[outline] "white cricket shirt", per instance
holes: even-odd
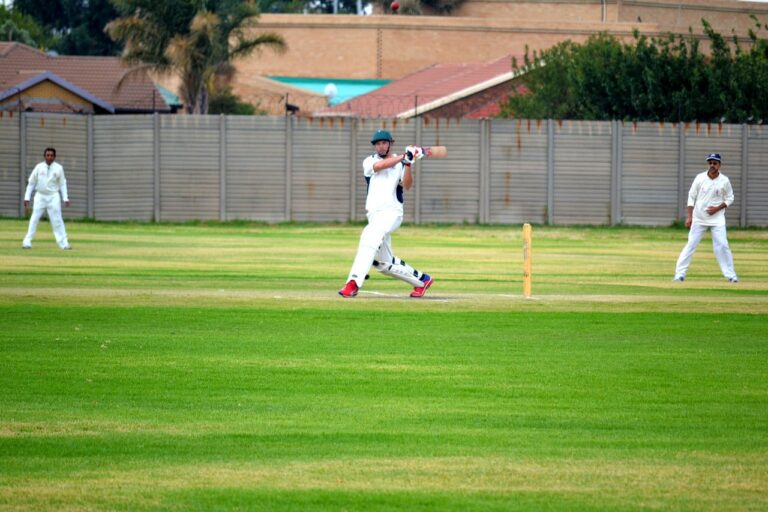
[[[60,190],[64,202],[68,201],[68,192],[63,167],[55,161],[49,166],[44,162],[40,162],[33,170],[28,180],[28,185],[25,194],[25,200],[30,201],[33,188],[38,193],[45,195],[51,195],[58,194]]]
[[[405,167],[402,163],[397,163],[395,166],[375,172],[373,168],[374,164],[383,159],[377,153],[366,158],[363,163],[363,168],[364,176],[369,179],[366,203],[366,210],[370,213],[383,210],[392,210],[403,214],[403,205],[397,197],[397,188],[403,179]]]
[[[718,206],[724,202],[729,208],[734,201],[733,190],[729,179],[721,173],[714,180],[709,177],[706,171],[697,175],[693,182],[689,192],[687,206],[693,206],[693,222],[703,226],[720,226],[725,225],[725,208],[712,215],[708,214],[706,209],[711,206]]]

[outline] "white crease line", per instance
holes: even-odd
[[[360,293],[370,294],[383,297],[403,299],[404,300],[409,300],[413,298],[404,295],[400,295],[390,294],[380,292],[372,291],[365,291],[361,290]],[[446,303],[451,301],[448,299],[439,299],[426,298],[422,299],[414,299],[417,300],[422,300],[430,302],[444,302]]]
[[[360,293],[366,294],[370,294],[380,296],[396,298],[404,298],[404,296],[392,294],[388,294],[380,292],[372,291],[360,291]]]

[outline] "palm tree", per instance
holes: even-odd
[[[180,94],[186,110],[189,114],[206,114],[208,110],[208,97],[217,85],[226,84],[234,73],[231,63],[234,59],[247,56],[265,46],[280,51],[285,50],[285,43],[279,35],[269,33],[249,36],[259,14],[258,5],[252,0],[119,0],[114,3],[124,15],[108,24],[105,29],[112,39],[124,43],[125,49],[122,58],[130,64],[139,64],[141,69],[148,68],[161,74],[176,74],[181,80]]]

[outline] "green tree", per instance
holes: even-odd
[[[226,86],[217,90],[210,96],[209,107],[209,114],[253,115],[263,115],[267,112],[257,108],[253,105],[242,101],[235,95],[230,87]]]
[[[259,0],[258,5],[261,13],[303,13],[305,6],[305,2],[302,0]]]
[[[0,41],[16,41],[31,46],[42,49],[48,49],[57,41],[51,32],[46,30],[36,19],[31,16],[25,14],[17,9],[9,9],[0,4]]]
[[[750,44],[748,51],[742,48],[734,35],[731,45],[705,21],[703,22],[705,31],[711,41],[712,54],[710,75],[712,79],[709,94],[716,102],[723,120],[729,122],[762,122],[768,118],[768,41],[758,37],[757,31],[767,28],[753,16],[756,30],[750,29],[748,33]]]
[[[19,28],[11,19],[7,19],[0,22],[0,37],[4,38],[7,41],[16,41],[31,46],[36,46],[36,42],[31,36],[29,32],[25,29]]]
[[[756,32],[767,27],[756,21],[756,30],[749,30],[750,44],[748,49],[741,48],[736,37],[730,43],[703,20],[704,31],[710,41],[710,56],[700,53],[698,41],[690,30],[687,36],[668,35],[660,38],[649,38],[636,32],[634,43],[621,43],[616,37],[605,34],[592,35],[583,45],[567,41],[530,58],[527,50],[522,66],[514,63],[515,70],[523,71],[522,85],[518,84],[500,113],[503,117],[564,118],[595,120],[615,119],[652,121],[759,122],[768,118],[768,41],[759,37]]]
[[[311,0],[309,1],[304,1],[301,10],[301,12],[324,14],[333,14],[334,10],[334,3],[336,6],[338,14],[357,14],[357,0]]]
[[[437,12],[443,14],[449,14],[456,8],[463,3],[464,0],[421,0],[420,4],[433,8]]]
[[[235,59],[246,56],[264,47],[281,50],[286,46],[280,36],[268,33],[251,36],[249,31],[255,27],[259,11],[255,2],[235,0],[170,0],[163,2],[152,0],[114,0],[123,16],[108,24],[106,30],[112,38],[125,44],[124,59],[131,64],[140,64],[159,73],[177,75],[181,80],[180,94],[187,113],[208,114],[209,95],[226,85],[234,72],[231,62]]]
[[[527,50],[522,65],[514,61],[513,66],[516,70],[526,72],[523,83],[510,97],[507,105],[501,111],[502,117],[545,118],[565,119],[576,116],[576,99],[574,95],[576,91],[573,82],[573,73],[576,67],[573,55],[578,45],[570,41],[565,41],[538,55],[535,51],[531,57]]]
[[[51,48],[63,54],[76,55],[117,55],[120,51],[120,47],[104,33],[104,26],[118,15],[117,11],[109,0],[14,0],[14,9],[35,19],[46,29],[60,34]]]

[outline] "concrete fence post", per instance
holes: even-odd
[[[678,220],[683,219],[687,215],[686,211],[687,199],[685,179],[685,128],[684,123],[680,122],[678,126],[678,200]]]
[[[227,175],[227,116],[220,113],[219,124],[219,206],[219,218],[222,222],[227,220],[227,185],[226,187]]]
[[[154,222],[161,222],[161,208],[160,199],[161,195],[160,186],[160,167],[161,163],[160,152],[160,119],[159,114],[155,112],[152,119],[153,121],[153,182],[154,204]]]
[[[95,158],[94,151],[94,115],[90,112],[87,117],[87,191],[86,195],[87,213],[88,218],[93,219],[95,214],[95,187],[94,162]]]
[[[414,208],[414,221],[416,225],[421,223],[421,202],[422,181],[423,177],[419,176],[415,181],[414,190],[415,201]],[[415,138],[416,140],[415,145],[423,147],[422,138],[423,119],[420,117],[415,117]]]
[[[741,153],[741,159],[742,161],[740,195],[739,199],[740,205],[739,227],[746,227],[748,224],[747,211],[748,213],[747,204],[748,196],[747,192],[748,188],[749,168],[749,153],[748,149],[749,143],[749,125],[743,123],[742,128]]]
[[[489,222],[490,214],[490,120],[482,119],[479,126],[480,130],[479,174],[479,186],[480,188],[479,201],[478,223],[484,224]]]
[[[286,117],[285,136],[285,143],[286,147],[285,156],[285,207],[284,216],[286,221],[292,220],[292,147],[294,120],[294,116],[288,115]]]
[[[19,183],[20,187],[19,202],[19,216],[23,218],[27,215],[24,206],[24,194],[26,190],[27,164],[27,118],[26,113],[20,112],[19,115],[20,130],[19,137],[19,156],[20,174]]]
[[[554,129],[555,121],[552,119],[547,119],[547,166],[546,170],[547,180],[547,225],[554,225],[554,213],[555,201],[554,190],[555,168],[555,144]]]
[[[611,181],[611,196],[610,200],[611,206],[611,217],[610,219],[611,225],[619,225],[622,221],[622,182],[623,138],[623,134],[622,129],[623,125],[621,121],[614,120],[611,124],[612,126],[612,139],[611,170],[612,174]]]
[[[359,132],[359,118],[354,118],[351,125],[350,142],[350,156],[349,160],[350,164],[350,210],[349,219],[353,221],[357,220],[356,190],[356,186],[357,154],[358,150],[357,143]]]

